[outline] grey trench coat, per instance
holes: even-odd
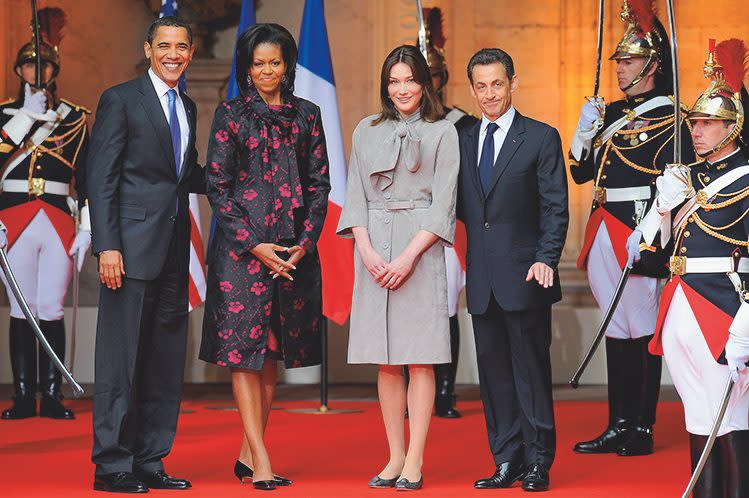
[[[455,212],[459,155],[457,131],[449,121],[443,120],[431,123],[422,120],[418,112],[401,120],[387,120],[373,127],[376,116],[369,116],[362,120],[354,130],[345,203],[336,232],[343,237],[352,237],[352,227],[366,227],[373,247],[388,262],[397,257],[420,230],[432,232],[440,238],[419,259],[411,276],[399,289],[392,291],[382,288],[373,279],[355,250],[355,275],[348,354],[348,363],[399,364],[437,364],[450,362],[449,325],[444,247],[452,245],[455,231]]]

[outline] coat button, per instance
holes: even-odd
[[[390,199],[392,195],[390,192],[385,192],[383,195],[385,199]]]
[[[484,223],[484,228],[487,229],[491,228],[490,227],[490,224],[487,222]]]
[[[382,248],[384,249],[388,249],[389,247],[389,243],[387,242],[383,242],[382,244]]]
[[[691,235],[689,231],[685,231],[684,233],[684,237],[689,237]]]
[[[687,252],[687,248],[685,247],[681,247],[680,251],[682,254]]]
[[[177,218],[177,217],[173,215],[169,218],[172,223],[176,222]]]
[[[383,221],[385,224],[389,224],[391,221],[392,220],[388,217],[385,217]]]

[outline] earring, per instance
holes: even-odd
[[[283,87],[287,87],[288,85],[288,78],[286,74],[285,73],[282,77],[281,82],[281,86]]]
[[[247,82],[248,88],[253,88],[254,85],[252,79],[250,75],[248,73],[247,78]]]

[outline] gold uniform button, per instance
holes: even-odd
[[[684,233],[684,237],[689,237],[691,235],[689,231],[685,231]]]
[[[605,180],[607,177],[607,175],[602,175],[601,178],[603,180]]]
[[[687,248],[685,247],[681,247],[680,251],[682,254],[687,252]]]
[[[610,160],[606,160],[605,163],[605,165],[611,165],[611,161]]]
[[[705,182],[710,182],[711,178],[710,180],[710,177],[705,176],[707,177],[704,178]]]
[[[687,221],[690,223],[694,222],[694,220],[693,216],[690,216]]]
[[[43,168],[39,165],[37,165],[36,168],[37,170],[41,170]]]

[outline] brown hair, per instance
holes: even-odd
[[[371,123],[374,127],[386,120],[395,120],[399,119],[398,111],[389,96],[388,89],[391,69],[398,63],[403,63],[409,66],[412,72],[414,81],[422,86],[422,95],[420,105],[420,117],[426,121],[432,122],[442,119],[444,115],[444,109],[434,88],[427,63],[419,50],[414,45],[402,45],[392,50],[383,63],[380,81],[380,93],[382,109],[377,119]]]

